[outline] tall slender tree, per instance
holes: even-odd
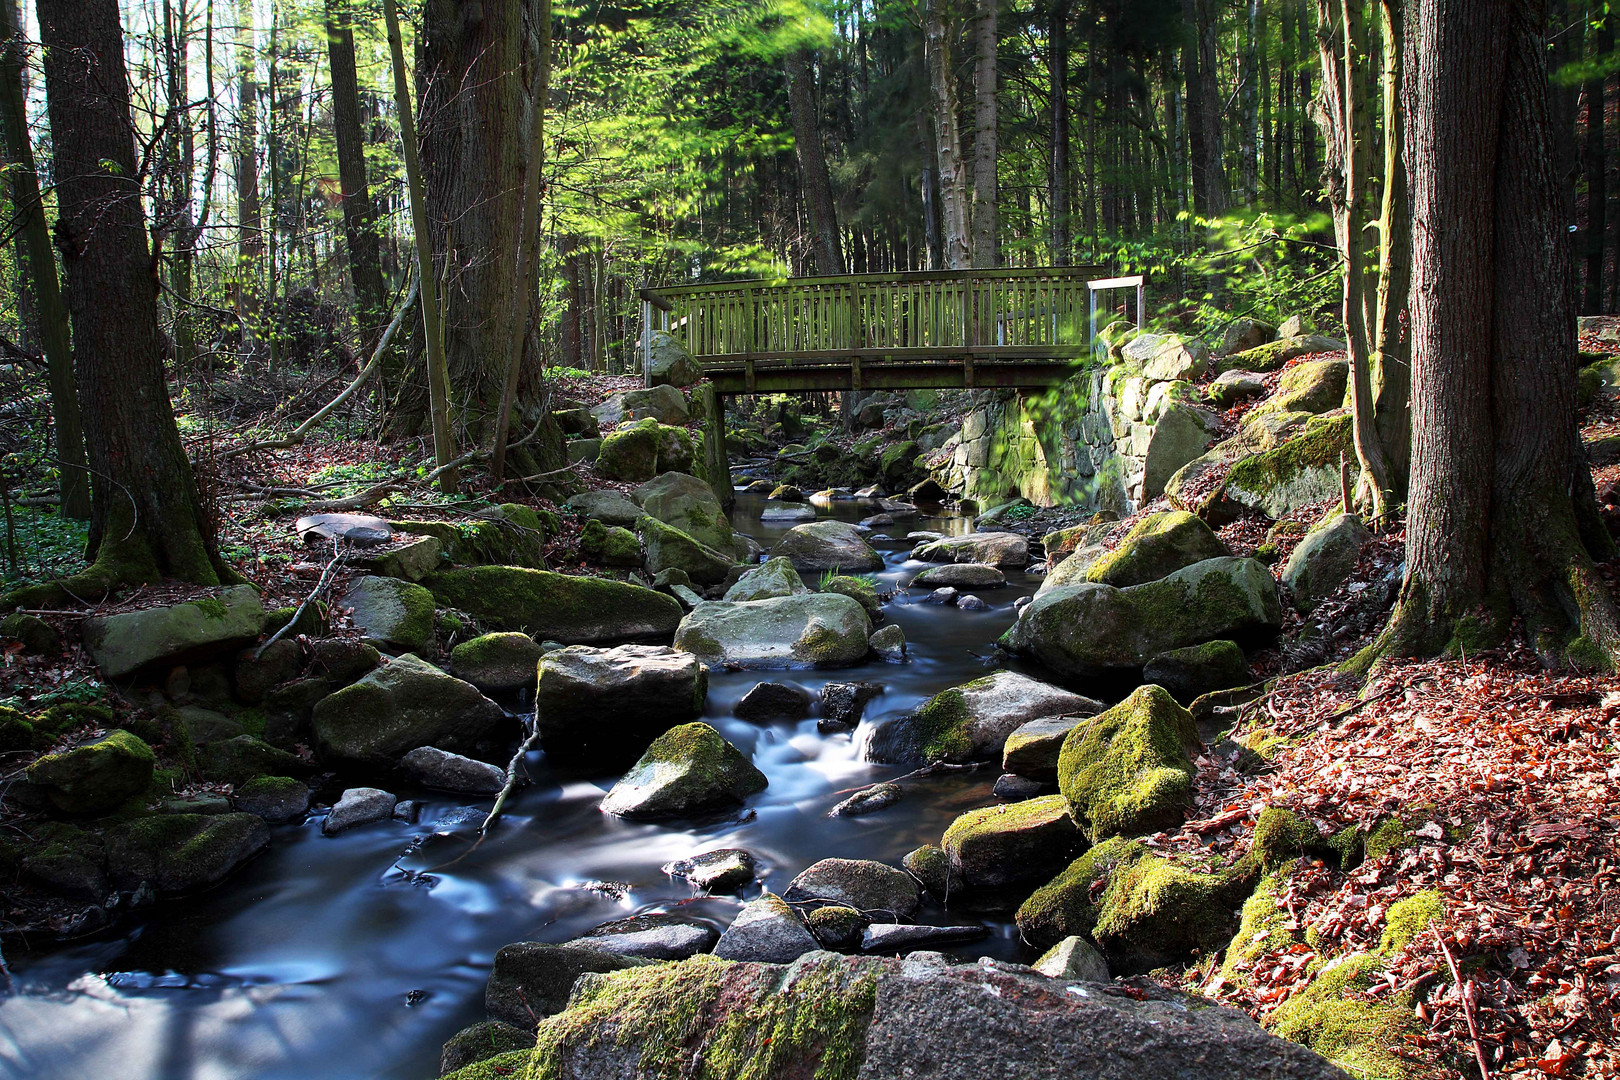
[[[332,92],[332,115],[335,147],[338,162],[344,233],[357,316],[364,342],[374,343],[389,318],[377,225],[377,216],[371,197],[365,160],[365,139],[362,125],[351,0],[325,0],[325,17]]]
[[[971,222],[971,259],[973,267],[994,267],[999,265],[998,238],[998,117],[997,72],[999,36],[998,31],[998,0],[976,0],[973,34],[974,56],[974,129]]]
[[[941,230],[945,265],[953,270],[970,267],[968,184],[965,172],[958,119],[954,66],[951,57],[951,41],[943,0],[924,0],[924,51],[930,89],[930,99],[939,182]]]

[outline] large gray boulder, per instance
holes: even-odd
[[[657,738],[625,776],[611,789],[600,805],[603,812],[621,817],[647,819],[686,816],[735,804],[767,787],[767,778],[737,749],[708,724],[697,722],[674,727]]]
[[[720,934],[710,925],[695,918],[666,913],[650,913],[617,920],[600,925],[569,944],[599,949],[619,955],[637,957],[649,960],[680,960],[712,950]]]
[[[680,621],[683,609],[674,598],[647,588],[616,581],[507,566],[483,566],[442,572],[430,578],[427,583],[441,603],[462,610],[493,629],[523,631],[537,640],[551,640],[569,644],[591,644],[653,638],[668,639]]]
[[[675,634],[675,647],[692,653],[709,664],[733,664],[753,668],[783,668],[813,666],[842,666],[857,662],[866,656],[872,626],[862,604],[843,594],[826,593],[788,596],[745,602],[710,602],[700,604],[682,620]]]
[[[1020,534],[1008,532],[987,532],[948,537],[919,544],[911,553],[911,558],[933,562],[986,564],[1002,568],[1022,568],[1030,563],[1027,538]]]
[[[980,808],[958,816],[945,832],[941,845],[952,867],[969,887],[984,890],[1002,889],[1012,885],[1045,881],[1066,865],[1085,847],[1085,840],[1069,813],[1069,805],[1062,795],[1052,795],[1014,803]]]
[[[1271,1036],[1244,1013],[1147,982],[1124,985],[1057,982],[1020,965],[997,962],[954,964],[936,952],[884,958],[814,951],[790,964],[732,963],[709,955],[635,972],[580,976],[567,1011],[540,1023],[537,1048],[501,1059],[519,1074],[532,1062],[564,1062],[570,1080],[615,1080],[635,1076],[691,1077],[749,1075],[775,1080],[818,1074],[863,1080],[926,1076],[946,1080],[1016,1077],[1020,1080],[1349,1080],[1346,1074],[1302,1046]],[[684,1024],[676,1058],[668,1034],[683,1016],[702,1019]]]
[[[786,596],[806,594],[810,591],[788,559],[778,556],[748,570],[725,593],[724,600],[730,602],[744,602]]]
[[[987,564],[971,563],[953,563],[930,568],[917,575],[910,584],[914,587],[925,588],[949,587],[985,589],[1003,586],[1006,582],[1005,574],[995,566]]]
[[[714,956],[727,960],[783,964],[820,949],[819,944],[791,905],[776,895],[767,892],[745,906],[722,935],[714,950]]]
[[[910,874],[882,863],[869,860],[831,858],[818,861],[793,879],[783,896],[790,902],[840,906],[852,908],[877,921],[890,922],[908,920],[918,911],[920,900],[917,882]]]
[[[311,721],[322,753],[349,763],[390,766],[408,752],[423,745],[453,750],[469,749],[504,717],[501,709],[470,684],[453,677],[413,655],[405,654],[316,703]]]
[[[845,522],[825,520],[798,525],[788,531],[772,551],[773,556],[786,557],[800,573],[829,571],[852,574],[879,571],[884,565],[882,557],[867,541],[859,530]]]
[[[498,766],[425,745],[409,752],[400,759],[400,768],[409,776],[428,788],[477,795],[494,795],[501,791],[506,781],[505,771]]]
[[[1205,560],[1155,581],[1122,589],[1095,583],[1065,586],[1037,595],[1002,639],[1006,647],[1032,657],[1064,678],[1087,678],[1135,670],[1160,653],[1217,639],[1240,639],[1273,633],[1281,626],[1281,611],[1275,580],[1266,566],[1254,559],[1228,557]]]
[[[1295,608],[1308,614],[1321,600],[1335,591],[1354,572],[1362,548],[1373,536],[1357,515],[1335,511],[1315,525],[1293,550],[1284,566],[1282,579],[1289,588]]]
[[[426,588],[401,579],[371,575],[359,578],[348,588],[339,605],[350,610],[350,619],[364,634],[367,642],[383,649],[420,652],[432,644],[434,629],[434,597]]]
[[[589,410],[604,431],[615,427],[625,420],[654,419],[660,424],[683,425],[691,419],[689,406],[684,394],[678,388],[666,384],[644,389],[625,391],[613,395]]]
[[[1223,331],[1221,345],[1217,351],[1222,356],[1240,353],[1267,343],[1275,339],[1277,335],[1277,328],[1263,321],[1245,317],[1238,317],[1228,323]]]
[[[1061,715],[1090,716],[1105,709],[1103,703],[1015,672],[1002,670],[939,693],[910,715],[893,720],[874,733],[867,755],[877,761],[958,763],[1000,759],[1008,737],[1022,725],[1036,718]]]
[[[1231,467],[1219,491],[1212,498],[1211,505],[1217,519],[1229,518],[1245,510],[1260,512],[1273,519],[1289,518],[1309,506],[1338,498],[1341,490],[1341,463],[1347,458],[1354,461],[1352,418],[1346,413],[1311,418],[1296,435],[1272,449],[1241,459]]]
[[[631,497],[644,513],[680,530],[700,543],[719,551],[731,551],[734,543],[733,532],[728,518],[709,484],[685,472],[665,472],[635,489]]]
[[[186,662],[238,649],[256,639],[264,626],[265,614],[257,590],[245,585],[220,590],[213,596],[176,604],[87,619],[82,623],[83,640],[94,661],[107,679],[125,679],[150,667]]]
[[[707,695],[708,671],[693,654],[661,646],[626,645],[607,649],[576,645],[546,653],[539,663],[535,698],[537,727],[543,748],[553,756],[609,762],[634,760],[659,734],[701,715]]]
[[[1195,563],[1232,554],[1226,545],[1202,519],[1186,511],[1170,510],[1147,515],[1132,528],[1113,550],[1094,559],[1086,571],[1085,580],[1123,588],[1158,579]]]
[[[576,513],[589,519],[597,520],[610,527],[632,527],[643,511],[636,503],[616,490],[605,489],[585,492],[571,496],[567,499],[565,506]]]

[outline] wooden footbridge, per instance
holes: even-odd
[[[719,394],[983,387],[1038,388],[1060,384],[1091,350],[1099,315],[1099,295],[1124,288],[1134,292],[1136,321],[1142,321],[1143,278],[1102,278],[1100,266],[996,269],[739,281],[643,291],[644,361],[650,352],[652,331],[663,329],[684,346]]]

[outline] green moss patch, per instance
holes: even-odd
[[[1190,753],[1200,745],[1194,719],[1163,688],[1149,684],[1136,690],[1129,698],[1070,731],[1064,742],[1058,765],[1059,785],[1076,823],[1088,831],[1093,843],[1115,835],[1138,836],[1179,824],[1190,802],[1193,767]]]

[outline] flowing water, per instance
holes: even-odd
[[[980,592],[991,610],[972,613],[924,603],[925,590],[900,595],[884,609],[907,637],[910,659],[903,665],[872,663],[837,671],[712,672],[705,716],[769,777],[769,787],[737,812],[698,822],[632,823],[602,815],[596,805],[616,777],[555,774],[538,752],[527,763],[532,782],[513,799],[491,837],[470,853],[468,835],[482,818],[460,800],[402,788],[399,794],[424,800],[419,824],[387,823],[324,838],[318,820],[274,830],[273,846],[220,887],[194,898],[161,902],[95,939],[29,954],[13,949],[10,994],[0,999],[0,1077],[306,1078],[436,1076],[440,1043],[461,1027],[483,1018],[482,993],[495,950],[521,939],[561,943],[606,920],[675,907],[725,926],[742,900],[700,897],[659,870],[668,861],[717,847],[745,847],[760,857],[763,882],[778,893],[807,865],[833,855],[898,862],[908,850],[938,838],[958,812],[989,803],[994,769],[912,780],[902,803],[865,818],[827,818],[826,811],[853,789],[906,772],[861,761],[860,747],[872,724],[906,712],[934,693],[985,673],[995,638],[1013,622],[1013,601],[1034,591],[1039,579],[1014,572],[1007,587]],[[870,680],[886,687],[854,734],[819,735],[815,720],[755,726],[730,716],[735,703],[760,680],[793,681],[814,692],[829,681]],[[925,566],[908,560],[907,530],[970,531],[967,518],[922,518],[889,527],[896,540],[874,539],[888,565],[878,576],[885,590],[903,585]],[[965,956],[1025,957],[1011,924],[994,921],[989,938],[957,950]],[[733,520],[770,547],[786,528],[761,525],[762,497],[740,494]],[[877,511],[868,501],[821,505],[821,516],[852,520]],[[927,909],[917,921],[958,924],[964,915]]]

